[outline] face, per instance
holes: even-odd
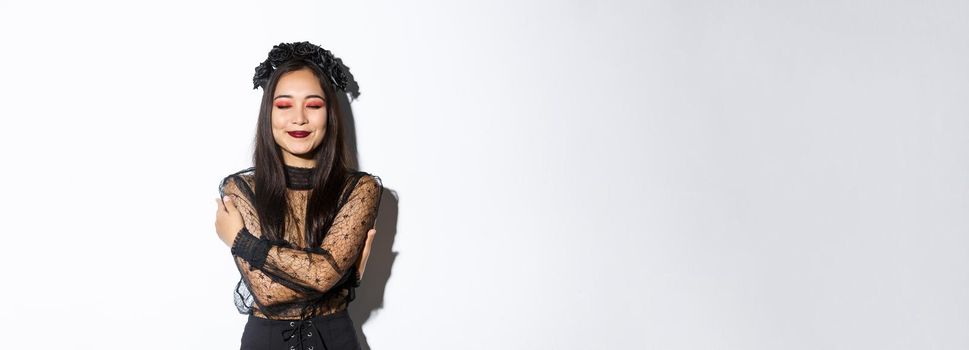
[[[315,163],[312,153],[323,141],[327,122],[326,100],[318,79],[308,67],[283,74],[278,82],[274,95],[271,119],[273,137],[282,151],[284,164],[301,167],[314,167]]]

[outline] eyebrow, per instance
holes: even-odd
[[[291,98],[294,96],[288,95],[278,95],[280,96],[276,96],[273,100],[275,100],[279,98]],[[321,96],[317,95],[308,95],[305,97],[310,98],[314,97],[319,98],[325,100],[325,98]]]

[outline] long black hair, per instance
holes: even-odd
[[[253,157],[255,189],[254,207],[258,217],[263,236],[271,240],[283,240],[285,229],[285,217],[288,209],[284,163],[280,148],[273,138],[271,119],[275,89],[281,76],[288,72],[309,68],[318,79],[324,93],[327,116],[324,138],[321,144],[314,150],[315,170],[310,180],[313,185],[307,201],[305,221],[304,240],[308,248],[319,247],[338,210],[340,198],[351,170],[348,168],[349,160],[340,122],[343,118],[343,102],[337,96],[338,91],[334,86],[327,74],[323,72],[317,64],[302,59],[293,59],[275,68],[264,88],[257,124]]]

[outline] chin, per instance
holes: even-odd
[[[294,155],[303,156],[307,155],[313,151],[316,148],[311,146],[307,146],[299,145],[301,146],[294,147],[290,147],[289,152]]]

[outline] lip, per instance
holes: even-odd
[[[309,135],[311,133],[307,131],[290,131],[286,133],[295,138],[303,138]]]

